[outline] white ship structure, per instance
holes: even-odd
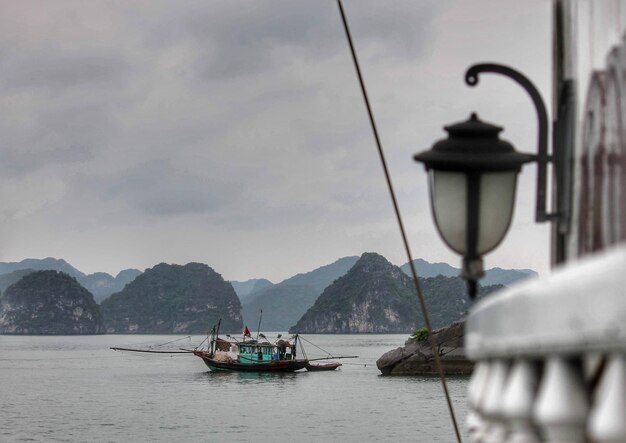
[[[466,332],[466,353],[476,363],[469,387],[470,413],[467,421],[471,442],[626,442],[626,33],[626,0],[554,0],[553,5],[553,122],[565,132],[566,148],[565,156],[566,172],[559,194],[553,196],[553,207],[567,210],[567,216],[553,224],[551,243],[553,271],[549,276],[515,286],[478,303],[468,316]]]

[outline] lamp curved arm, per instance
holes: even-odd
[[[537,112],[538,124],[538,150],[536,158],[538,164],[537,183],[536,222],[542,222],[556,218],[556,214],[547,214],[546,207],[547,169],[547,162],[552,161],[552,157],[548,155],[548,119],[545,105],[539,92],[532,82],[528,78],[518,71],[510,67],[498,64],[488,63],[472,65],[466,72],[465,77],[466,83],[470,86],[477,86],[479,79],[479,75],[483,73],[491,73],[500,74],[513,80],[519,84],[530,96]]]

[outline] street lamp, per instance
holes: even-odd
[[[529,80],[518,72],[505,66],[492,64],[482,64],[471,67],[466,74],[466,82],[472,86],[478,84],[478,75],[483,72],[499,73],[515,80],[529,93],[536,107],[539,123],[538,154],[518,153],[510,143],[499,138],[502,128],[480,120],[474,112],[467,121],[444,127],[448,134],[448,138],[437,141],[430,150],[416,154],[413,159],[424,164],[429,176],[430,198],[434,219],[439,233],[448,246],[463,257],[463,268],[461,276],[467,280],[470,298],[475,298],[477,282],[484,274],[482,256],[498,246],[509,228],[513,213],[517,178],[523,164],[537,160],[538,168],[537,222],[556,219],[556,214],[547,214],[545,209],[546,175],[547,162],[552,160],[547,156],[547,114],[539,93]]]
[[[471,298],[476,294],[476,281],[484,275],[482,256],[492,250],[501,242],[511,222],[514,204],[517,176],[523,164],[535,160],[533,155],[518,153],[510,143],[497,137],[502,128],[481,121],[474,112],[468,121],[444,127],[450,136],[435,143],[431,150],[415,155],[414,160],[424,163],[429,175],[431,205],[436,225],[440,235],[448,246],[463,257],[463,269],[462,276],[468,280]]]

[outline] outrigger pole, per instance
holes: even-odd
[[[327,357],[317,358],[307,359],[310,361],[319,361],[323,360],[340,359],[344,359],[359,358],[359,356],[331,356]]]
[[[182,349],[176,350],[149,350],[132,348],[110,347],[110,349],[117,351],[139,352],[143,353],[147,353],[170,354],[181,354],[192,353],[192,350],[186,350]]]
[[[180,348],[176,350],[158,349],[152,349],[155,347],[160,347],[176,342],[187,339],[191,340],[191,336],[186,336],[181,338],[176,339],[160,344],[149,346],[145,349],[135,348],[111,347],[109,348],[116,351],[138,352],[145,353],[173,354],[177,354],[190,353],[194,351],[188,349]]]

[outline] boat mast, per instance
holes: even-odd
[[[262,317],[262,308],[260,311],[260,316],[257,330],[257,334],[256,339],[258,345],[259,333],[260,335],[260,329]]]
[[[295,361],[297,354],[298,334],[299,333],[296,333],[294,337],[294,341],[292,355],[292,359],[294,359]]]
[[[212,343],[212,350],[211,355],[214,355],[216,350],[216,345],[219,334],[219,330],[221,322],[221,318],[220,318],[217,325],[215,332],[215,336]]]

